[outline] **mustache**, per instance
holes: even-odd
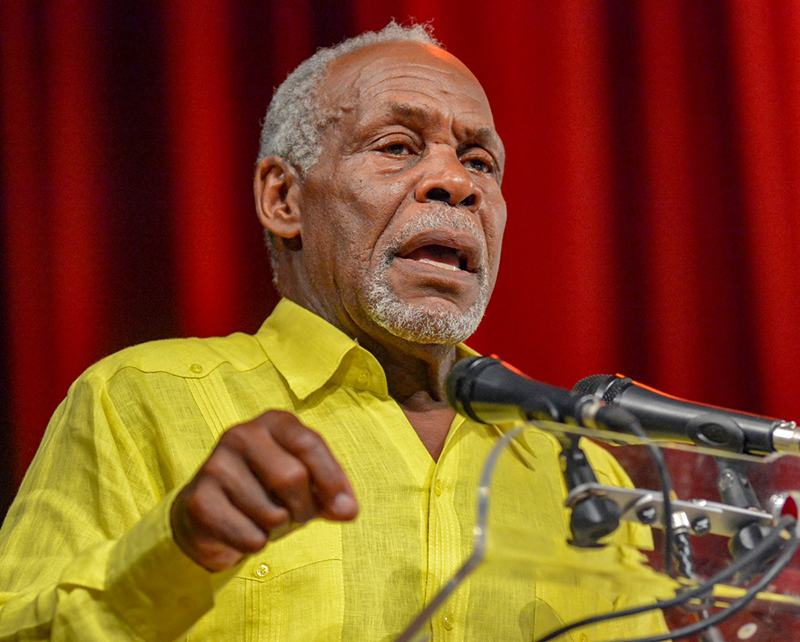
[[[407,241],[417,235],[430,230],[450,230],[454,232],[467,234],[473,238],[480,247],[480,255],[478,261],[478,272],[485,272],[488,248],[482,231],[469,215],[449,206],[443,205],[425,211],[424,213],[405,224],[391,240],[381,253],[382,262],[388,264]]]

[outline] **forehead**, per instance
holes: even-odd
[[[472,129],[488,131],[495,137],[493,120],[487,97],[478,81],[465,65],[452,55],[437,47],[415,42],[388,42],[368,46],[340,57],[330,63],[320,93],[320,105],[334,121],[350,114],[358,119],[374,111],[389,110],[408,116],[444,116]]]

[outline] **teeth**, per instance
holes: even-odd
[[[453,271],[459,271],[460,268],[448,264],[435,261],[425,258],[419,259],[420,263],[421,262],[433,265],[437,267]]]

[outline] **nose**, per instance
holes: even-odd
[[[417,184],[415,194],[417,201],[422,202],[440,201],[453,206],[463,206],[474,212],[480,206],[481,194],[471,174],[464,166],[452,147],[439,150],[428,150],[427,162],[423,161],[424,169],[424,174]]]

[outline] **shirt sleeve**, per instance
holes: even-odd
[[[148,427],[123,425],[101,377],[85,374],[75,385],[56,412],[0,532],[0,639],[105,641],[124,640],[166,641],[180,638],[213,605],[215,593],[233,576],[235,569],[221,573],[210,573],[185,556],[173,541],[169,517],[170,506],[181,486],[171,483],[160,462],[146,460],[136,436]]]

